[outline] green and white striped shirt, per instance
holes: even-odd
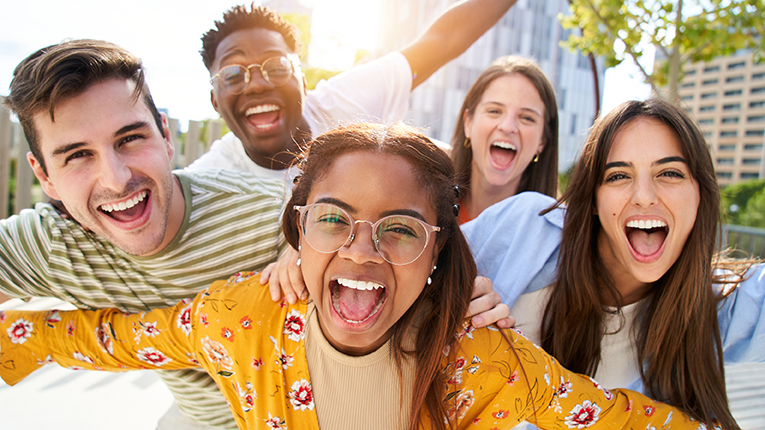
[[[284,202],[284,182],[259,178],[247,174],[217,170],[191,172],[174,171],[181,184],[186,208],[183,224],[173,241],[159,253],[148,257],[137,257],[128,254],[71,220],[63,218],[51,205],[42,203],[0,222],[0,290],[11,297],[26,298],[37,296],[57,297],[84,309],[114,307],[126,312],[139,312],[154,308],[170,306],[183,299],[192,297],[215,280],[227,278],[236,271],[259,270],[275,260],[286,245],[280,229],[280,217]],[[228,406],[211,378],[201,370],[159,372],[175,397],[179,408],[198,421],[215,426],[236,427]]]

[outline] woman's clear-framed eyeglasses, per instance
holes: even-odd
[[[404,265],[412,263],[420,257],[429,243],[430,234],[441,230],[441,227],[433,226],[417,218],[405,215],[392,215],[384,217],[373,223],[366,220],[356,220],[343,209],[332,204],[322,203],[293,207],[299,214],[298,222],[307,243],[316,251],[322,253],[333,253],[350,244],[354,241],[357,223],[368,223],[371,227],[372,241],[378,253],[388,262],[395,265]]]
[[[222,69],[214,76],[210,80],[211,85],[216,78],[222,87],[228,92],[232,94],[239,94],[243,92],[251,80],[251,69],[257,67],[260,71],[262,77],[267,82],[275,87],[281,86],[287,83],[294,73],[294,67],[292,61],[288,57],[282,56],[269,58],[261,64],[252,64],[248,66],[236,65],[227,66]]]

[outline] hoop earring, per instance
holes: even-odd
[[[466,137],[466,138],[463,144],[464,148],[469,149],[471,146],[471,141],[469,137]]]
[[[537,163],[539,160],[539,153],[536,153],[535,158],[533,160],[534,163]]]
[[[298,267],[301,266],[302,258],[301,260],[300,254],[302,247],[300,244],[298,248],[299,256],[299,257],[296,263],[296,264]]]

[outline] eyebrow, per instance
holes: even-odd
[[[140,129],[146,128],[150,128],[150,124],[145,121],[139,121],[127,125],[121,128],[115,132],[113,136],[117,137],[135,130]],[[76,142],[74,143],[66,144],[59,147],[52,151],[51,156],[53,157],[68,153],[72,151],[80,148],[86,146],[86,142]]]
[[[219,64],[223,64],[225,60],[231,57],[239,55],[245,56],[245,52],[241,49],[237,48],[223,55],[220,59]],[[264,52],[259,56],[263,57],[272,58],[276,54],[286,57],[288,54],[284,52],[280,49],[270,49]]]
[[[687,161],[683,157],[675,156],[670,156],[672,157],[667,157],[657,160],[652,163],[652,166],[655,166],[675,162],[679,162],[683,163],[687,165]],[[618,162],[606,163],[605,170],[613,168],[621,167],[623,168],[628,167],[632,167],[634,164],[630,163],[620,161]]]
[[[530,107],[522,106],[524,107],[520,107],[521,111],[525,111],[533,113],[541,117],[543,116],[542,113],[535,109]],[[503,103],[496,101],[490,100],[483,103],[482,106],[491,105],[496,105],[504,107],[506,107],[507,106]]]
[[[422,215],[418,212],[414,210],[408,209],[397,209],[393,210],[385,211],[381,214],[380,218],[392,215],[405,215],[413,217],[422,220],[423,222],[427,222]],[[338,199],[330,197],[326,197],[318,199],[315,203],[326,203],[335,205],[349,212],[353,213],[357,212],[357,209],[350,205]]]

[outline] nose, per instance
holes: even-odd
[[[372,222],[360,220],[355,222],[354,230],[349,240],[338,252],[338,256],[348,259],[360,265],[369,262],[380,263],[385,262],[381,255],[378,251],[373,242],[372,237]]]
[[[499,126],[499,130],[508,134],[513,133],[518,133],[517,120],[515,116],[511,114],[506,114],[501,120]]]
[[[102,187],[118,192],[123,191],[126,185],[132,176],[131,168],[127,165],[121,156],[116,151],[110,151],[101,156],[100,169],[100,183]]]
[[[634,189],[632,199],[634,205],[646,208],[654,205],[658,202],[655,186],[650,175],[642,175],[637,178],[634,183]]]
[[[250,78],[246,85],[244,92],[250,92],[259,93],[267,90],[274,87],[273,85],[264,79],[259,65],[253,65],[249,70]]]

